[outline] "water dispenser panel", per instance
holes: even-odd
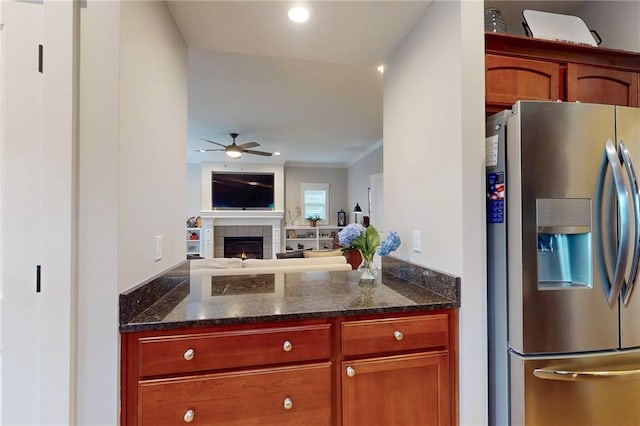
[[[591,203],[591,199],[538,199],[536,216],[537,224],[537,273],[538,289],[544,290],[592,287]]]

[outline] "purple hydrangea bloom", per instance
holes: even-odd
[[[390,231],[386,238],[381,244],[378,250],[378,254],[381,256],[385,256],[396,250],[401,244],[401,239],[396,231]]]
[[[348,225],[338,233],[338,238],[341,245],[347,247],[351,246],[352,240],[360,236],[365,230],[364,226],[356,223]]]

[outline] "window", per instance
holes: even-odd
[[[328,224],[329,213],[329,184],[323,183],[301,183],[301,197],[303,208],[303,218],[313,215],[318,215],[320,218],[319,223],[324,224]]]

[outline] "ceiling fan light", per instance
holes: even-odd
[[[226,151],[226,155],[232,158],[236,159],[241,157],[242,153],[240,150],[236,149],[227,149]]]

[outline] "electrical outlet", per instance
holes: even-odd
[[[413,251],[419,253],[421,252],[421,231],[417,230],[413,230]]]
[[[159,235],[155,237],[155,261],[160,261],[162,258],[162,236]]]

